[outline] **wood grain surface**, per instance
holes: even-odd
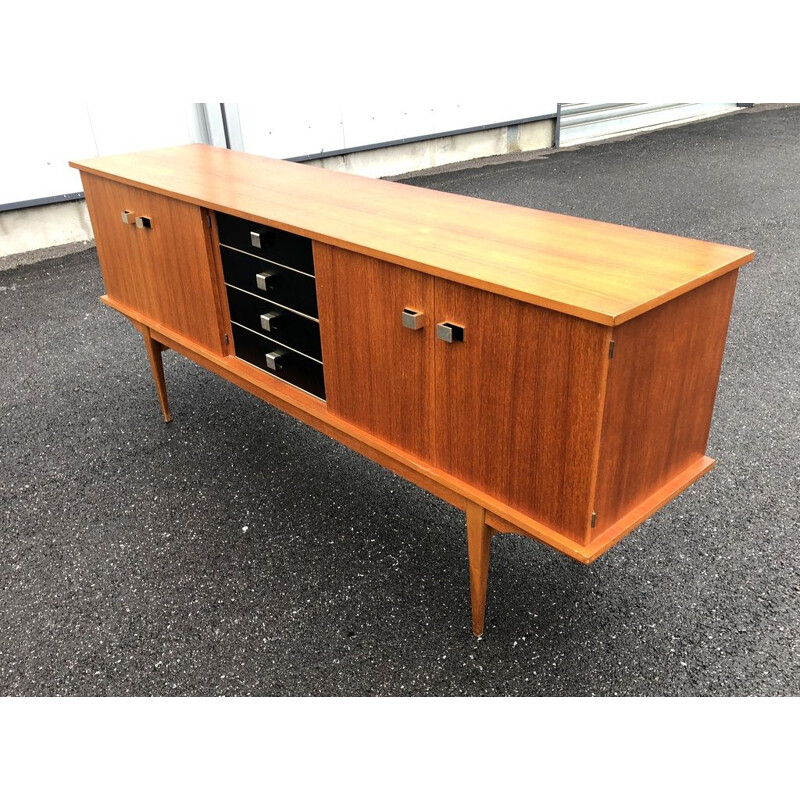
[[[464,326],[464,341],[449,344],[436,339],[436,466],[475,486],[582,544],[590,521],[592,492],[610,329],[597,324],[443,280],[436,279],[436,319]]]
[[[486,523],[486,510],[472,502],[466,502],[466,519],[473,631],[475,636],[483,635],[489,569],[490,563],[491,540],[494,532]]]
[[[750,250],[470,198],[402,184],[365,178],[204,145],[190,145],[140,153],[70,162],[83,172],[108,176],[132,186],[150,189],[174,198],[255,220],[415,269],[601,323],[620,324],[754,258]]]
[[[156,341],[152,338],[149,328],[138,323],[134,323],[142,335],[156,390],[163,417],[166,424],[171,421],[163,364],[162,351],[166,348],[163,344]]]
[[[222,315],[210,234],[200,208],[157,194],[136,189],[91,175],[82,175],[88,208],[95,235],[99,259],[108,296],[157,320],[178,333],[215,352],[222,353]],[[123,224],[120,214],[124,210],[152,219],[152,229],[140,229],[134,224]]]
[[[327,245],[315,243],[314,256],[320,313],[320,326],[328,405],[332,412],[405,450],[432,461],[434,436],[434,382],[433,341],[434,279],[421,273]],[[405,307],[426,313],[426,324],[418,331],[402,326],[402,313]]]
[[[146,339],[165,418],[169,416],[159,346],[169,347],[469,512],[477,626],[481,628],[490,530],[519,530],[585,563],[594,559],[714,465],[705,453],[738,267],[752,259],[752,251],[481,201],[202,146],[193,146],[79,162],[108,295],[105,301],[148,331]],[[329,403],[321,402],[229,355],[224,338],[230,331],[214,228],[207,225],[206,207],[307,235],[314,240],[322,347]],[[448,344],[436,338],[436,323],[447,321],[464,327],[464,340]],[[415,331],[401,325],[404,307],[426,313],[425,327]],[[121,222],[122,210],[153,219],[152,230]]]
[[[738,269],[614,330],[615,350],[609,369],[595,500],[597,519],[594,535],[599,537],[632,509],[705,455]]]
[[[232,356],[224,356],[198,347],[195,343],[166,328],[157,321],[104,295],[101,300],[136,323],[147,326],[153,338],[205,368],[278,408],[457,507],[465,510],[470,501],[486,510],[485,522],[495,531],[518,533],[539,540],[582,563],[591,563],[615,543],[713,467],[713,459],[704,457],[656,491],[588,545],[582,544],[471,485],[398,448],[331,413],[326,403],[291,386]]]

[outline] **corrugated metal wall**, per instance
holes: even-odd
[[[735,110],[738,106],[734,103],[603,103],[599,104],[579,103],[561,103],[558,108],[556,127],[556,146],[567,146],[618,135],[629,134],[655,127],[698,119]]]

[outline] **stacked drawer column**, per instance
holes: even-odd
[[[325,395],[312,245],[308,238],[217,212],[221,257],[233,331],[235,356],[323,400]]]

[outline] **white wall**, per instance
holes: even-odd
[[[227,105],[235,121],[237,114],[242,148],[248,152],[282,158],[338,150],[555,113],[555,104],[522,93],[482,95],[465,86],[446,92],[432,88],[427,94],[376,96],[368,86],[357,86],[329,97],[318,95],[304,101],[304,96],[273,89],[268,100]],[[163,100],[80,104],[64,102],[20,103],[0,128],[0,206],[78,193],[82,189],[77,171],[67,166],[69,160],[177,145],[201,140],[193,104]]]
[[[84,203],[58,203],[2,212],[2,207],[77,194],[83,191],[78,172],[68,167],[68,161],[201,141],[206,129],[198,124],[196,105],[168,100],[80,104],[65,102],[36,103],[26,100],[15,105],[0,127],[0,257],[47,247],[85,241],[91,234]],[[276,157],[308,155],[555,113],[556,103],[530,99],[525,92],[500,94],[483,92],[462,80],[457,86],[388,92],[374,83],[346,82],[330,89],[320,85],[315,92],[298,92],[281,85],[272,85],[267,99],[237,105],[227,104],[233,145],[254,153]],[[448,139],[437,139],[439,145],[413,149],[394,148],[375,157],[319,162],[325,166],[378,177],[475,156],[501,153],[493,138],[505,139],[502,129],[476,149],[473,135],[462,149]],[[224,145],[219,103],[208,104],[208,133],[214,144]]]
[[[150,102],[139,101],[120,103],[23,103],[14,105],[14,114],[6,117],[0,129],[0,206],[83,191],[78,173],[66,163],[71,160],[188,143],[196,139],[193,129],[193,108],[191,104],[170,101]]]
[[[478,97],[465,86],[460,93],[450,94],[432,91],[426,96],[416,93],[412,96],[402,97],[375,96],[353,90],[346,94],[339,93],[336,97],[305,104],[299,97],[272,92],[268,101],[236,103],[241,131],[241,147],[248,152],[280,158],[293,157],[362,146],[538,116],[555,115],[556,104],[524,94]]]

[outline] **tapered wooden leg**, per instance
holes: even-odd
[[[162,353],[164,346],[160,343],[152,339],[149,327],[136,325],[142,334],[148,358],[155,383],[158,396],[163,416],[166,423],[170,422],[171,417],[168,402],[162,358]]]
[[[481,636],[483,632],[485,614],[486,596],[490,556],[490,547],[493,531],[485,523],[486,509],[468,500],[466,506],[466,517],[472,613],[473,631],[475,636]]]

